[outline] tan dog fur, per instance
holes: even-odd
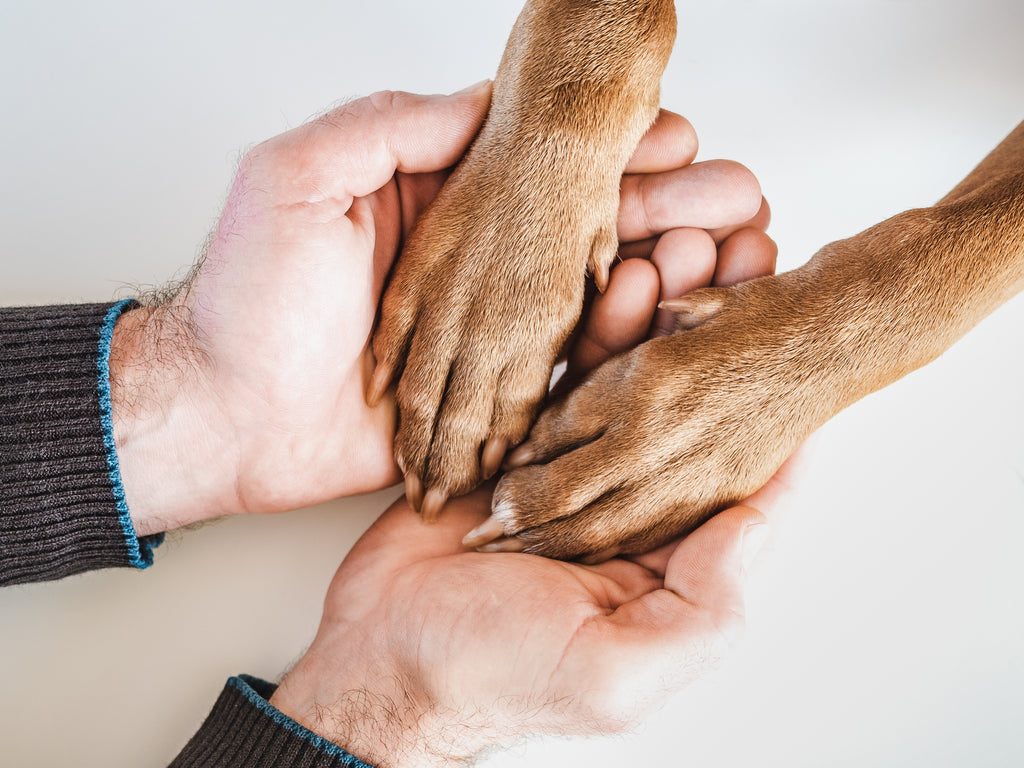
[[[473,545],[502,535],[517,538],[509,547],[563,558],[644,551],[689,530],[716,511],[758,489],[811,432],[848,405],[934,359],[997,306],[1024,288],[1024,123],[936,207],[903,213],[850,239],[828,245],[801,269],[726,289],[702,289],[675,303],[681,330],[609,361],[541,415],[515,459],[520,466],[504,476],[496,489],[493,522]],[[657,112],[659,81],[674,39],[675,7],[665,0],[529,0],[512,33],[497,77],[491,109],[480,136],[415,230],[390,280],[373,346],[378,362],[369,397],[374,400],[397,375],[400,425],[395,447],[414,504],[433,517],[449,495],[466,492],[495,471],[506,448],[523,440],[543,398],[557,352],[580,314],[587,268],[603,286],[616,249],[615,223],[619,180],[628,157]]]

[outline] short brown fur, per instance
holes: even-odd
[[[930,208],[904,212],[852,238],[828,245],[799,270],[727,288],[690,293],[680,315],[680,331],[608,361],[575,390],[543,412],[530,432],[557,354],[581,311],[587,269],[603,284],[615,252],[619,179],[631,152],[657,113],[659,82],[674,39],[675,11],[669,0],[529,0],[512,33],[495,82],[492,106],[480,136],[413,233],[388,286],[373,347],[379,363],[374,390],[399,375],[400,426],[395,447],[403,470],[447,496],[466,492],[481,481],[481,451],[486,442],[513,446],[527,437],[536,463],[507,473],[497,487],[494,509],[506,536],[517,536],[531,552],[563,557],[643,551],[691,529],[716,511],[758,489],[809,434],[844,407],[929,362],[1024,286],[1024,122],[942,201]]]

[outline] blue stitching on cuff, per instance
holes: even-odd
[[[262,713],[290,733],[308,742],[327,755],[338,759],[345,765],[354,768],[374,768],[333,743],[314,733],[290,718],[272,705],[257,691],[255,687],[274,688],[264,681],[245,675],[229,678],[228,684],[239,692]]]
[[[98,388],[103,440],[112,490],[131,565],[142,570],[153,564],[153,550],[163,542],[164,533],[139,538],[132,522],[125,496],[113,432],[109,361],[114,325],[121,314],[138,305],[134,299],[119,301],[108,310],[101,329],[97,361],[98,373]]]

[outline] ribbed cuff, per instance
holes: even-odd
[[[152,548],[160,543],[162,536],[137,538],[124,502],[111,431],[107,359],[114,322],[133,302],[102,304],[0,309],[0,585],[56,579],[91,569],[125,566],[145,567],[152,562]]]
[[[171,764],[170,768],[310,768],[373,768],[367,764],[287,717],[267,701],[277,687],[260,679],[244,675],[230,678],[207,719],[185,748]]]

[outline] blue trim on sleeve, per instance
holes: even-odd
[[[98,373],[98,388],[103,438],[110,480],[121,527],[123,531],[131,565],[142,570],[153,564],[153,550],[163,542],[163,533],[139,539],[132,522],[125,496],[113,432],[109,361],[114,325],[121,314],[138,305],[134,299],[127,299],[119,302],[111,307],[105,317],[100,336],[97,361]]]
[[[228,684],[239,692],[263,714],[270,718],[273,722],[294,735],[308,742],[322,752],[341,761],[345,765],[354,768],[374,768],[333,743],[314,733],[290,718],[272,705],[267,700],[276,688],[265,681],[246,675],[229,678]]]

